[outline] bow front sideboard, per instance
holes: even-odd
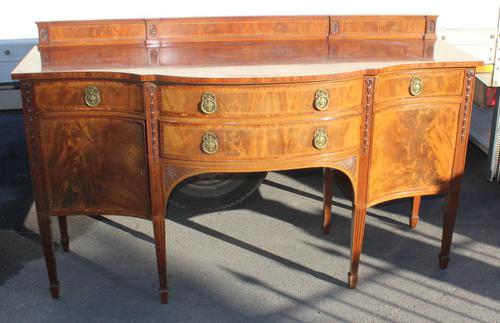
[[[436,16],[294,16],[290,17],[238,17],[38,22],[39,42],[13,71],[13,79],[20,79],[27,143],[41,238],[53,297],[60,296],[50,221],[52,216],[58,219],[63,250],[69,250],[66,216],[99,214],[130,216],[152,220],[153,224],[162,304],[168,301],[165,237],[165,220],[167,201],[174,187],[188,177],[204,173],[256,172],[320,167],[325,169],[324,232],[330,227],[331,169],[339,170],[349,178],[354,194],[353,201],[349,287],[356,287],[367,207],[397,198],[444,194],[448,197],[444,215],[440,268],[447,267],[467,146],[475,69],[481,62],[435,38]]]

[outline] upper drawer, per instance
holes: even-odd
[[[45,112],[88,110],[107,110],[129,112],[144,112],[142,87],[138,84],[122,82],[108,81],[42,81],[35,84],[35,102],[40,111]]]
[[[383,74],[377,77],[375,88],[375,103],[379,103],[391,100],[395,100],[421,97],[454,96],[458,97],[462,95],[463,82],[464,78],[464,69],[429,69],[427,70],[416,70]]]
[[[359,110],[361,105],[363,82],[361,78],[333,82],[283,85],[219,86],[187,86],[167,85],[161,86],[161,111],[170,115],[181,116],[207,116],[234,117],[279,115],[312,114],[316,113],[341,112],[352,109]]]

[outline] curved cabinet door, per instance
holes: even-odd
[[[369,204],[371,205],[395,198],[438,193],[448,189],[452,173],[460,107],[461,103],[427,102],[420,102],[413,104],[401,104],[385,108],[375,112],[374,117],[371,162],[369,174],[368,193]]]
[[[145,126],[143,120],[96,117],[68,117],[41,118],[40,122],[40,133],[46,177],[50,209],[53,214],[117,214],[147,217],[149,213],[149,199],[145,136]]]

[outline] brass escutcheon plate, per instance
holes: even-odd
[[[315,132],[313,136],[313,146],[318,149],[322,149],[326,147],[328,143],[328,134],[326,129],[324,128],[318,128]]]
[[[421,78],[416,76],[417,77],[413,77],[410,81],[409,91],[412,96],[417,96],[421,94],[423,90],[423,82]]]
[[[218,140],[216,136],[213,132],[208,132],[203,135],[202,139],[201,148],[202,151],[207,154],[211,154],[215,153],[218,149]]]
[[[213,113],[217,111],[217,106],[216,97],[214,93],[210,92],[204,92],[202,96],[200,104],[200,108],[201,112],[205,114],[209,114]]]
[[[100,103],[101,99],[99,91],[97,87],[95,86],[87,86],[85,89],[84,100],[86,105],[90,107],[94,107],[98,105]]]
[[[320,89],[316,91],[315,95],[314,104],[314,108],[320,111],[326,110],[328,107],[329,102],[329,98],[328,93],[326,89]]]

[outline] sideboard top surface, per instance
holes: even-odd
[[[13,72],[12,78],[19,79],[89,77],[189,83],[270,83],[316,81],[411,68],[456,67],[472,67],[482,64],[479,60],[444,42],[435,39],[435,16],[298,16],[294,17],[194,18],[145,20],[111,20],[103,21],[38,23],[40,35],[39,45],[34,47]]]

